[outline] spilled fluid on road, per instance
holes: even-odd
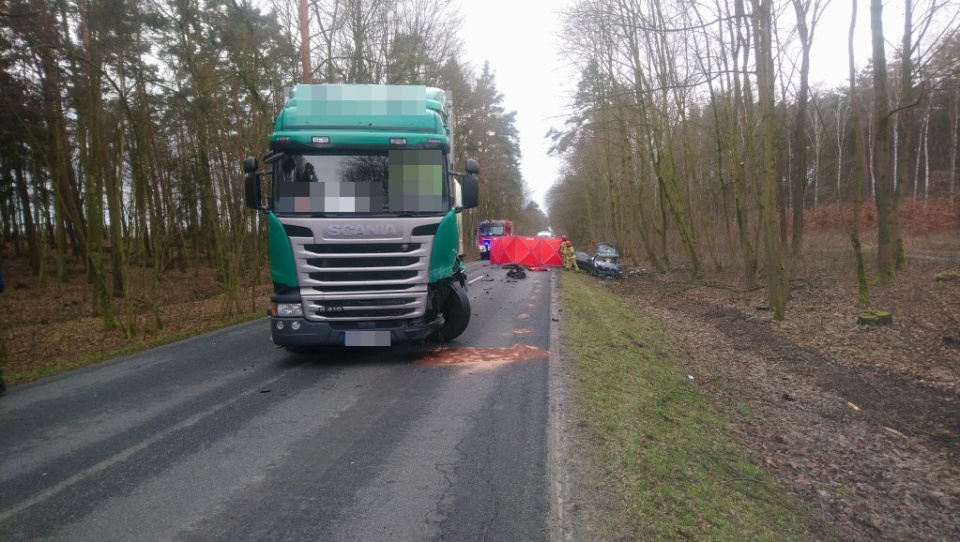
[[[417,365],[435,366],[440,365],[471,364],[501,364],[549,357],[549,351],[534,346],[518,343],[508,348],[444,348],[425,353],[423,357],[412,364]]]

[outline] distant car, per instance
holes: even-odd
[[[546,231],[541,231],[537,233],[537,237],[544,238],[548,238],[553,237],[552,231],[548,231],[544,230]]]
[[[596,253],[592,256],[585,252],[576,252],[575,254],[578,267],[581,270],[602,278],[622,278],[622,273],[621,266],[619,262],[619,253],[614,245],[606,243],[598,243]]]

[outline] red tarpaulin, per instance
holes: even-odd
[[[556,238],[509,236],[493,239],[490,249],[490,263],[503,265],[508,264],[516,264],[530,267],[559,266],[563,265],[560,253],[561,240]]]

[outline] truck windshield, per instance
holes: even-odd
[[[362,214],[367,215],[434,214],[447,212],[450,206],[445,180],[446,174],[442,150],[385,150],[381,152],[337,152],[303,155],[285,154],[275,162],[274,187],[274,211],[285,214]]]
[[[484,236],[503,236],[505,229],[503,225],[488,224],[484,224],[479,227],[479,235]]]

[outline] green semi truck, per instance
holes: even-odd
[[[448,341],[462,334],[469,324],[470,313],[463,253],[462,211],[479,205],[479,163],[467,159],[462,173],[454,170],[453,121],[449,94],[441,89],[416,85],[315,85],[296,85],[277,118],[263,166],[253,156],[244,160],[246,206],[260,210],[267,219],[271,276],[274,287],[269,315],[273,343],[295,351],[313,345],[378,346],[428,339]]]

